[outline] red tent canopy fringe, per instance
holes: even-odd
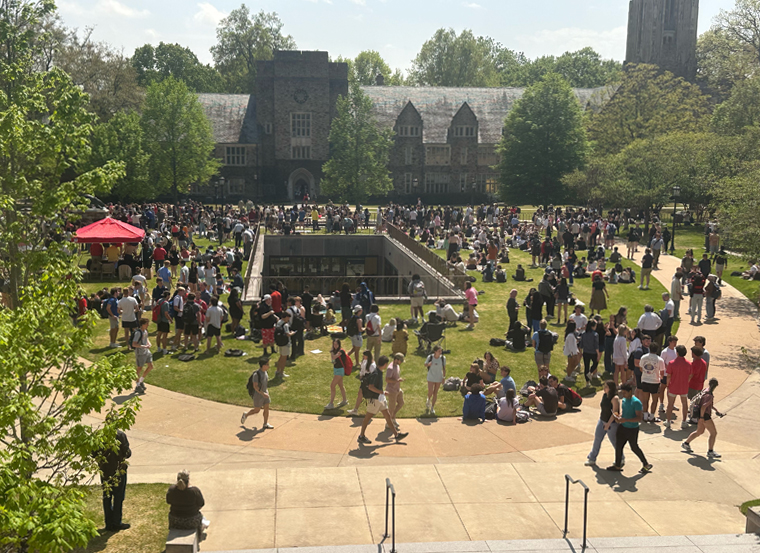
[[[111,218],[106,218],[81,228],[77,230],[73,241],[79,243],[137,243],[141,242],[145,235],[145,230]]]

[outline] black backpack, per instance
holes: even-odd
[[[545,354],[551,353],[553,349],[554,345],[554,341],[553,336],[551,332],[547,330],[542,329],[538,331],[539,342],[538,340],[538,351]]]
[[[378,394],[369,390],[369,385],[373,384],[375,377],[374,372],[369,372],[362,377],[360,385],[363,397],[367,399],[377,399]]]
[[[274,336],[275,344],[280,347],[284,347],[288,345],[289,341],[289,338],[285,332],[284,325],[278,325],[275,327]]]
[[[290,325],[291,329],[295,331],[300,331],[305,329],[305,321],[301,314],[300,309],[294,307],[287,310],[291,313],[291,318]]]
[[[347,335],[352,336],[359,334],[357,319],[357,316],[352,316],[349,320],[347,324]]]
[[[186,302],[183,309],[182,316],[183,321],[185,325],[191,325],[196,324],[197,318],[195,304],[190,302]]]
[[[253,398],[255,392],[254,383],[254,377],[258,371],[254,371],[250,376],[248,380],[246,385],[248,393],[251,398]]]

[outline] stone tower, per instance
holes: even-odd
[[[630,0],[626,60],[626,64],[646,63],[656,65],[691,82],[696,79],[696,53],[699,0]]]

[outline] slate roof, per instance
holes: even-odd
[[[382,126],[393,127],[397,117],[410,100],[423,119],[423,143],[446,143],[448,130],[454,116],[466,101],[478,119],[479,134],[478,141],[482,144],[495,144],[500,140],[504,118],[524,92],[525,88],[467,88],[433,87],[365,86],[362,91],[372,99],[376,118]],[[605,88],[573,90],[584,108],[588,106],[594,107],[597,102],[601,102]]]
[[[258,142],[258,135],[256,121],[256,110],[255,97],[251,95],[229,94],[198,94],[199,100],[203,107],[212,127],[213,136],[216,143],[238,143],[253,144]]]

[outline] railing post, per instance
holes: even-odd
[[[396,553],[395,544],[395,490],[391,485],[392,491],[392,544],[392,548],[390,553]],[[584,538],[584,548],[585,546],[585,536]]]
[[[584,504],[583,527],[583,536],[582,549],[584,550],[586,549],[587,535],[587,510],[589,489],[586,486],[584,496]]]
[[[584,489],[584,501],[583,524],[583,532],[582,550],[585,551],[587,544],[587,516],[588,512],[587,510],[589,489],[582,480],[572,480],[566,473],[565,477],[566,483],[565,506],[565,515],[563,537],[567,538],[568,530],[569,498],[569,488],[571,483],[576,484],[580,484]]]
[[[388,478],[386,480],[386,493],[385,516],[385,531],[383,537],[386,538],[389,536],[388,531],[388,526],[389,506],[389,502],[390,482]]]
[[[564,522],[564,526],[563,537],[566,537],[568,532],[568,521],[569,499],[569,490],[570,480],[568,476],[569,475],[565,475],[566,484],[565,505]]]

